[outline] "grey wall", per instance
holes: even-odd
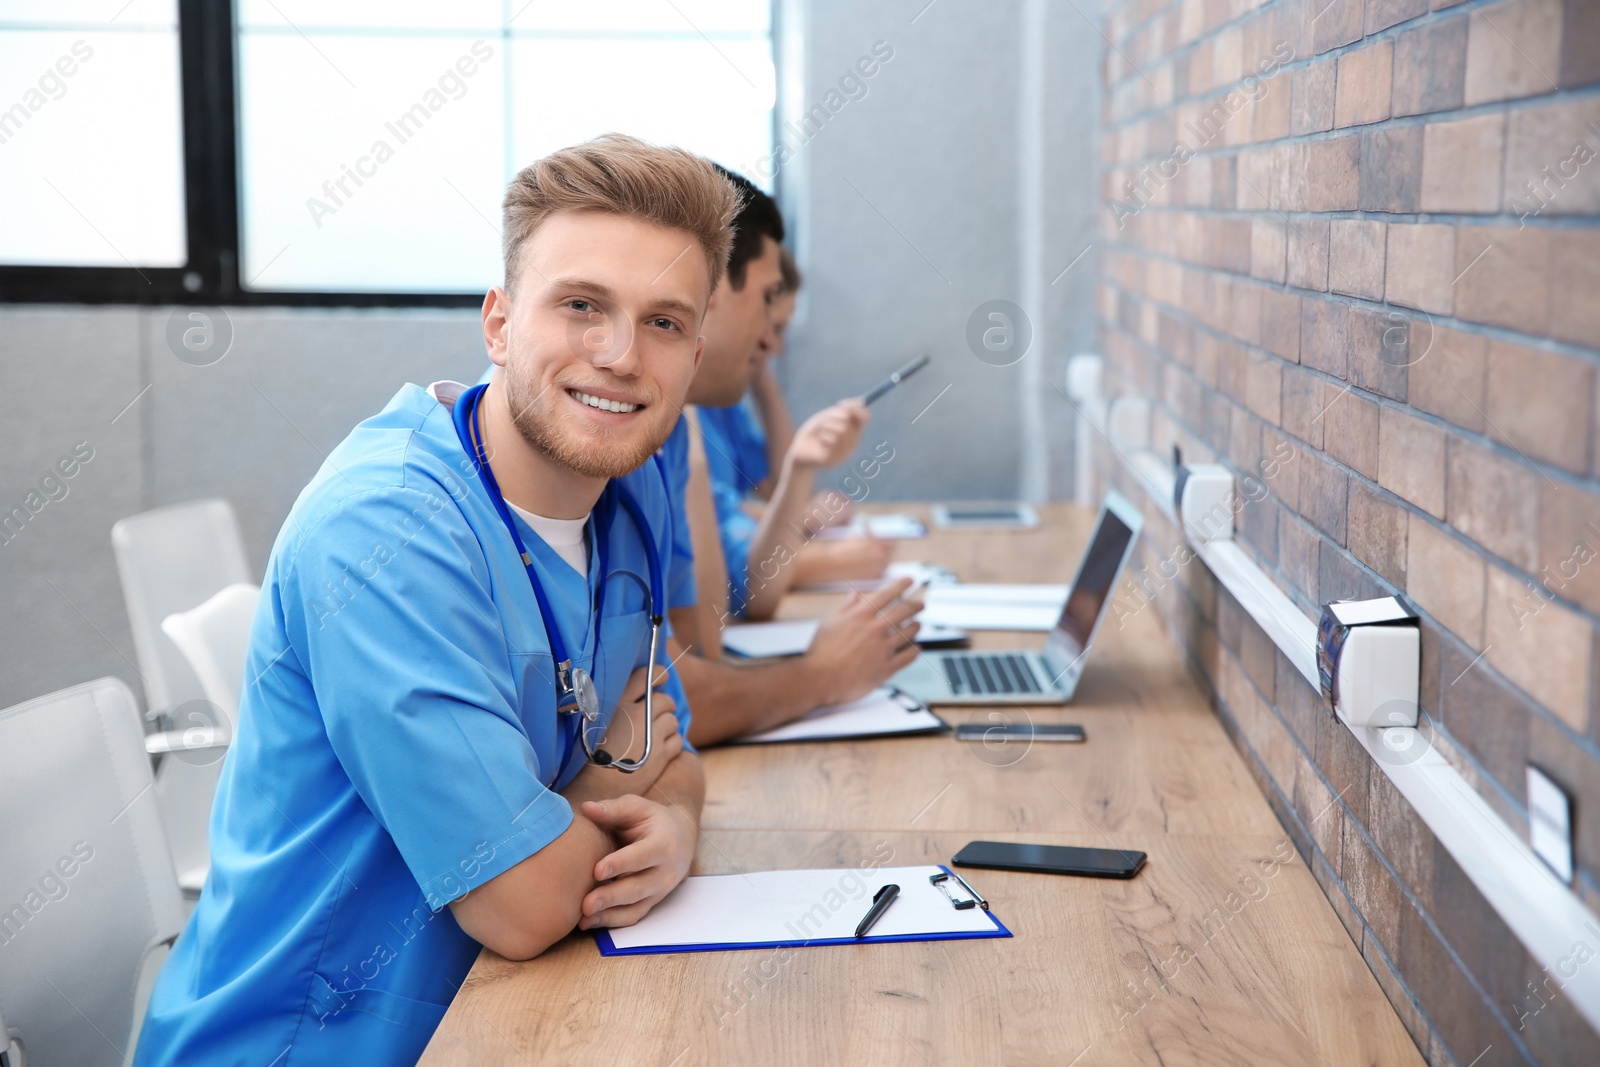
[[[843,0],[810,0],[794,5],[783,31],[803,38],[804,81],[780,93],[781,118],[798,122],[878,40],[892,46],[894,55],[869,82],[866,97],[848,102],[804,144],[780,122],[780,137],[799,149],[779,174],[779,191],[807,281],[780,373],[797,418],[866,387],[921,351],[933,354],[934,364],[875,407],[870,437],[893,442],[897,455],[873,488],[884,498],[1016,497],[1024,448],[1044,449],[1051,496],[1070,493],[1072,412],[1060,387],[1066,357],[1092,347],[1093,251],[1063,276],[1059,273],[1086,247],[1092,227],[1098,36],[1071,4],[1043,3],[1043,103],[1040,127],[1043,203],[1036,213],[1022,201],[1025,4],[1019,0],[914,0],[868,5]],[[1024,304],[1020,230],[1031,224],[1044,230],[1037,302],[1024,308],[1036,336],[1030,353],[1013,366],[997,367],[978,360],[969,348],[966,324],[977,307],[995,298]],[[1046,438],[1026,441],[1022,407],[1027,390],[1039,390]],[[1092,19],[1099,4],[1077,5]]]
[[[797,416],[867,387],[913,354],[930,351],[936,363],[877,407],[870,439],[892,441],[897,455],[873,483],[876,499],[1010,497],[1019,493],[1024,448],[1044,450],[1051,495],[1071,493],[1071,411],[1060,388],[1064,358],[1091,345],[1092,253],[1050,285],[1089,239],[1098,39],[1078,11],[1097,18],[1098,3],[1055,4],[1042,1],[1041,206],[1024,211],[1022,89],[1025,0],[902,0],[874,6],[840,0],[790,0],[781,6],[785,47],[796,59],[780,106],[791,113],[817,104],[879,39],[894,47],[894,57],[778,173],[808,283],[782,374]],[[10,400],[0,421],[0,512],[10,512],[82,440],[95,455],[0,551],[0,707],[104,674],[116,674],[143,693],[108,538],[115,520],[149,508],[212,495],[227,497],[239,512],[251,565],[259,571],[288,509],[327,451],[406,382],[475,376],[485,366],[475,311],[228,308],[233,347],[215,365],[195,366],[178,358],[166,339],[171,308],[0,306],[0,364],[7,372]],[[1032,351],[1016,366],[990,367],[968,351],[965,323],[977,305],[997,297],[1021,303],[1025,290],[1019,239],[1024,224],[1043,229]],[[1025,439],[1023,412],[1029,390],[1039,392],[1044,439]]]
[[[168,318],[193,309],[0,306],[0,359],[13,389],[0,424],[0,513],[18,506],[81,440],[95,455],[13,536],[0,534],[0,586],[7,611],[0,615],[0,707],[102,675],[115,674],[143,694],[109,539],[115,520],[150,508],[211,495],[229,499],[238,512],[252,569],[260,572],[287,511],[324,456],[362,418],[379,410],[402,384],[450,377],[471,380],[486,366],[475,311],[228,309],[233,346],[217,363],[200,367],[178,359],[166,341]]]

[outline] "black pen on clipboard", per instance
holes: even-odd
[[[859,940],[866,935],[888,909],[900,892],[899,884],[889,884],[880,888],[874,896],[870,910],[854,930],[854,937]]]
[[[864,394],[860,401],[865,405],[870,405],[879,399],[901,382],[915,373],[930,362],[930,355],[924,354],[913,360],[893,373],[885,380]]]

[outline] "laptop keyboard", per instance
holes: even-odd
[[[1029,663],[1023,656],[1012,654],[963,653],[942,655],[941,659],[946,678],[953,694],[1000,695],[1043,692]]]

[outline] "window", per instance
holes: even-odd
[[[182,266],[187,261],[177,0],[138,0],[64,5],[43,0],[11,0],[0,13],[0,202],[8,206],[0,232],[0,263],[138,268]]]
[[[767,0],[613,0],[583,4],[488,0],[383,5],[315,0],[241,0],[237,33],[241,282],[254,291],[480,292],[501,278],[500,204],[505,184],[522,164],[554,149],[612,130],[687,148],[739,169],[770,151],[774,80]]]
[[[0,235],[0,300],[338,304],[409,303],[472,304],[501,276],[499,221],[504,185],[521,165],[553,149],[613,130],[697,151],[759,181],[772,146],[775,88],[770,0],[244,0],[89,0],[65,6],[48,0],[6,0],[0,19],[0,199],[8,207]]]

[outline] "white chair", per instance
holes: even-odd
[[[158,783],[164,806],[172,809],[175,816],[182,805],[186,817],[168,819],[168,831],[180,884],[186,895],[197,898],[209,866],[208,833],[210,809],[225,752],[238,724],[238,709],[253,618],[260,595],[260,587],[246,582],[228,586],[190,611],[168,615],[160,627],[183,654],[213,708],[179,709],[174,729],[182,745],[165,759]],[[180,772],[169,767],[174,761],[189,764]],[[200,748],[210,741],[216,748]]]
[[[31,1067],[121,1065],[131,1056],[130,1038],[136,1017],[136,984],[146,955],[177,937],[183,923],[183,905],[153,793],[153,782],[136,701],[123,681],[107,677],[0,711],[0,751],[8,755],[0,789],[0,908],[0,991],[0,1006],[13,1041],[13,1064],[25,1060]]]
[[[179,649],[201,684],[205,697],[225,714],[230,737],[237,723],[238,705],[244,682],[244,672],[254,615],[260,596],[260,587],[252,583],[237,583],[224,588],[203,603],[187,611],[168,615],[161,623],[161,629]]]
[[[14,1042],[5,1023],[4,1016],[0,1013],[0,1067],[24,1067],[20,1046]]]
[[[150,716],[164,715],[188,701],[205,697],[204,689],[184,656],[161,631],[161,622],[169,615],[191,609],[229,585],[251,581],[238,522],[230,505],[222,499],[208,499],[157,509],[120,520],[112,528],[112,542],[128,612]]]
[[[184,894],[197,898],[209,863],[207,840],[209,816],[228,736],[211,707],[236,709],[237,685],[227,703],[213,699],[180,648],[161,630],[168,615],[189,611],[227,587],[250,581],[238,520],[227,501],[213,498],[157,509],[121,520],[112,528],[112,541],[143,681],[149,717],[160,718],[169,729],[146,738],[147,751],[159,758],[155,790]]]

